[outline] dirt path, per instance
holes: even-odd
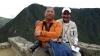
[[[6,48],[8,49],[1,49],[0,52],[0,56],[16,56],[15,52],[10,48]]]

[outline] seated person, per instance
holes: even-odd
[[[38,24],[40,25],[37,25],[35,31],[35,35],[38,41],[39,40],[42,44],[42,46],[38,47],[36,51],[34,52],[34,56],[51,56],[49,54],[43,51],[43,48],[45,45],[49,40],[50,39],[55,42],[56,42],[59,37],[60,37],[62,30],[62,26],[58,21],[57,23],[54,19],[55,14],[54,9],[50,7],[51,8],[47,8],[45,12],[45,19]],[[43,25],[44,21],[47,25],[48,26]],[[51,29],[46,29],[46,27],[49,27]]]

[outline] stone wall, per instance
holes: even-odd
[[[32,45],[34,44],[30,42],[25,39],[20,37],[21,36],[16,36],[18,37],[12,37],[7,40],[9,40],[9,44],[8,42],[4,42],[6,43],[4,44],[1,43],[0,45],[0,49],[3,48],[10,47],[11,44],[11,48],[15,51],[18,56],[31,56],[35,55],[33,54],[28,51],[28,46]],[[100,45],[91,44],[80,42],[78,43],[80,44],[78,44],[81,49],[80,51],[82,55],[83,56],[100,56]]]
[[[33,45],[34,44],[26,40],[25,39],[18,36],[19,37],[12,37],[8,39],[11,45],[11,48],[16,52],[18,56],[33,56],[33,54],[28,51],[28,47],[29,45]]]
[[[0,43],[0,49],[9,48],[10,47],[10,43],[8,42],[3,42],[5,43]]]
[[[100,45],[91,44],[80,42],[79,43],[79,47],[81,48],[80,52],[82,53],[82,56],[100,56]]]

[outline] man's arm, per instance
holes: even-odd
[[[62,25],[58,22],[57,21],[57,25],[54,32],[42,31],[42,36],[46,36],[47,37],[55,39],[53,38],[59,38],[60,34],[61,36],[62,29]]]
[[[76,44],[77,46],[78,40],[78,33],[76,29],[75,34],[76,32],[74,39],[74,44]]]
[[[35,34],[36,38],[41,41],[48,41],[48,38],[47,38],[43,36],[41,36],[42,28],[42,23],[44,22],[39,22],[37,26],[36,24]]]
[[[54,39],[59,37],[62,31],[62,27],[60,23],[58,22],[54,32],[42,31],[42,22],[40,22],[36,27],[35,34],[38,30],[39,31],[43,32],[40,34],[42,35],[36,36],[38,40],[44,41],[48,41],[50,39]],[[47,37],[49,38],[46,38]]]
[[[77,27],[75,23],[74,24],[75,27],[74,32],[74,45],[77,45],[78,41],[78,36]]]
[[[49,41],[49,38],[45,37],[40,36],[42,37],[38,36],[36,38],[41,41],[45,41],[43,42],[48,41]]]

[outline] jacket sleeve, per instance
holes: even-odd
[[[42,22],[40,22],[36,27],[35,31],[41,30],[42,32]]]
[[[57,25],[54,32],[52,32],[42,31],[42,35],[47,37],[55,39],[53,38],[59,38],[60,34],[61,35],[62,30],[62,26],[58,21],[57,24],[55,25]]]
[[[45,37],[46,36],[39,35],[41,36],[36,36],[37,39],[41,41],[48,41],[50,39]],[[37,24],[35,31],[41,30],[42,32],[42,22],[40,22],[38,26]]]
[[[46,42],[44,41],[49,41],[49,38],[41,36],[39,36],[35,38],[39,39],[38,40],[43,41]]]
[[[73,34],[74,45],[75,43],[77,46],[78,40],[78,36],[77,27],[75,23],[73,24],[74,28],[73,32],[74,36]]]

